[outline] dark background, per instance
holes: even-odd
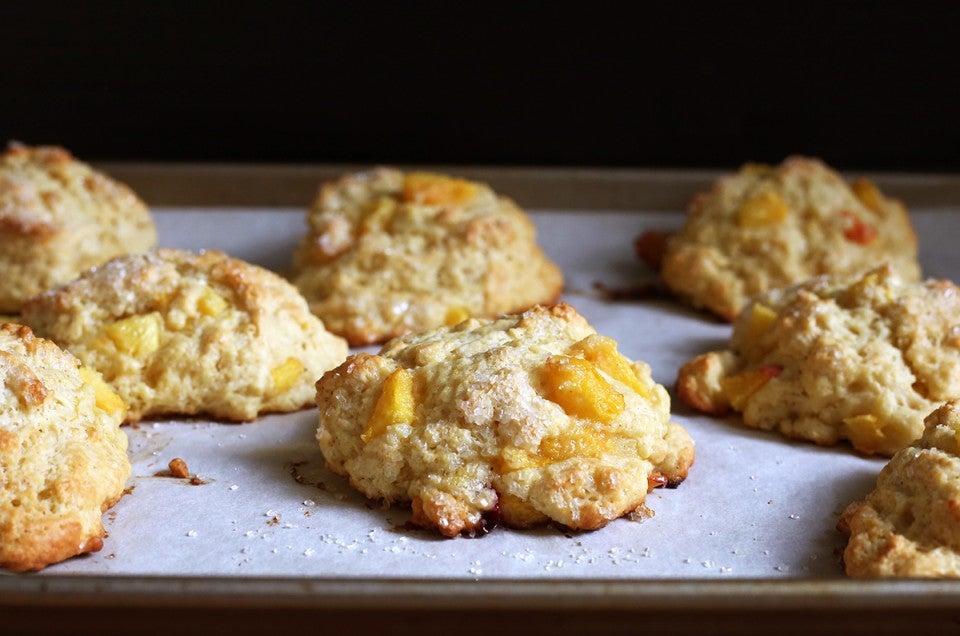
[[[87,160],[402,163],[656,167],[729,167],[747,160],[775,162],[792,153],[818,155],[839,168],[922,171],[960,170],[960,3],[668,3],[463,3],[445,2],[191,3],[11,2],[0,5],[0,142],[60,143]]]

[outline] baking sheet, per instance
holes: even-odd
[[[344,479],[326,471],[314,438],[316,412],[310,410],[241,424],[223,424],[199,420],[146,422],[127,428],[133,471],[128,494],[104,516],[108,535],[102,551],[52,566],[38,576],[79,575],[154,577],[269,577],[414,580],[449,579],[581,580],[720,579],[843,579],[838,556],[845,540],[834,528],[843,506],[868,492],[885,460],[856,456],[848,447],[822,448],[743,428],[734,417],[718,420],[697,415],[674,401],[674,419],[684,425],[697,443],[696,461],[687,480],[676,489],[653,491],[646,502],[657,514],[643,521],[619,520],[593,533],[565,533],[551,527],[526,532],[500,528],[484,538],[445,539],[407,526],[409,511],[402,507],[386,508],[354,492]],[[591,290],[595,280],[612,287],[631,287],[652,277],[632,255],[632,238],[645,229],[678,227],[683,217],[675,212],[625,212],[532,210],[544,250],[563,267],[567,280],[566,299],[602,333],[617,339],[623,354],[649,362],[656,380],[672,389],[677,368],[692,355],[723,345],[731,328],[667,300],[606,301]],[[285,270],[305,223],[301,209],[175,209],[154,209],[162,245],[192,249],[215,248],[275,270]],[[927,208],[913,211],[926,275],[960,279],[960,257],[950,239],[960,235],[960,208]],[[161,475],[174,457],[185,460],[196,482]]]

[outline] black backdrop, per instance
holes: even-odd
[[[60,143],[84,159],[138,160],[584,165],[601,166],[731,166],[746,160],[777,161],[791,152],[818,155],[842,169],[960,170],[960,3],[700,3],[459,3],[449,2],[185,3],[19,2],[0,3],[0,142]]]

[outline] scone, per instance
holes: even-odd
[[[844,555],[846,574],[855,577],[901,577],[960,578],[960,401],[952,401],[935,410],[926,420],[922,437],[897,453],[881,471],[874,490],[863,501],[853,502],[844,512],[837,527],[850,537]]]
[[[271,272],[213,250],[197,254],[181,250],[159,249],[146,254],[120,257],[88,272],[66,286],[40,294],[24,305],[22,318],[40,334],[50,338],[99,371],[128,405],[127,422],[150,416],[204,414],[218,419],[244,421],[265,413],[297,410],[313,404],[315,380],[346,357],[347,343],[326,331],[321,321],[310,313],[305,301],[291,284]]]
[[[104,383],[95,371],[81,366],[78,360],[49,341],[35,336],[28,327],[7,322],[0,327],[0,567],[16,571],[37,570],[79,554],[101,550],[103,543],[102,513],[120,498],[131,469],[126,453],[128,439],[120,429],[124,408],[123,402]]]
[[[960,397],[960,289],[949,281],[903,283],[888,264],[852,278],[818,277],[793,287],[769,292],[751,301],[735,321],[729,349],[700,355],[680,369],[676,392],[683,402],[703,412],[720,415],[732,409],[742,414],[744,424],[828,446],[846,438],[858,452],[890,456],[921,435],[924,416],[944,400]]]
[[[694,459],[693,442],[683,428],[669,421],[669,397],[665,389],[652,380],[648,365],[623,358],[612,339],[599,335],[572,307],[563,304],[550,308],[535,307],[522,314],[495,319],[469,319],[457,325],[393,339],[376,355],[358,353],[317,381],[318,442],[329,467],[370,498],[412,503],[412,522],[450,537],[486,531],[500,523],[515,528],[552,522],[576,530],[592,530],[628,513],[645,511],[644,500],[650,488],[681,483]]]
[[[0,312],[17,312],[24,301],[37,293],[68,282],[87,269],[121,254],[145,252],[156,243],[156,230],[147,207],[130,189],[75,159],[64,149],[57,147],[29,147],[13,143],[0,157],[0,272]]]
[[[546,257],[536,243],[535,229],[528,216],[509,199],[496,195],[487,185],[441,175],[382,168],[347,176],[323,186],[308,216],[308,230],[295,255],[293,281],[331,331],[345,337],[352,346],[381,342],[398,335],[454,324],[467,317],[490,317],[526,309],[534,304],[556,302],[564,282],[559,268]]]
[[[637,247],[646,260],[659,259],[663,281],[674,294],[698,308],[705,308],[727,320],[732,320],[752,296],[775,288],[789,286],[815,276],[830,274],[856,274],[888,261],[905,281],[920,280],[916,237],[903,204],[883,196],[870,181],[862,179],[850,184],[819,160],[792,156],[776,167],[748,164],[734,175],[718,180],[711,189],[692,199],[684,226],[660,248],[657,240],[638,240]]]

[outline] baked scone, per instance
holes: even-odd
[[[318,442],[330,470],[346,476],[366,496],[391,502],[412,502],[412,522],[450,537],[487,531],[499,523],[518,528],[552,522],[577,530],[596,529],[625,514],[644,511],[646,493],[656,486],[675,485],[684,479],[695,455],[692,441],[682,426],[669,422],[669,397],[665,389],[653,381],[648,365],[623,358],[612,339],[599,335],[572,307],[562,304],[496,319],[469,319],[457,325],[388,341],[378,355],[358,353],[317,381]]]
[[[120,254],[145,252],[156,244],[156,229],[147,207],[129,188],[75,159],[64,149],[57,147],[34,147],[12,144],[0,157],[0,272],[0,312],[17,312],[24,301],[37,293],[68,282],[87,269]]]
[[[310,313],[305,301],[290,283],[271,272],[213,250],[196,254],[182,250],[160,249],[145,254],[120,257],[89,271],[67,285],[36,296],[23,306],[23,320],[41,334],[71,351],[88,366],[97,369],[128,405],[127,422],[150,416],[205,414],[217,419],[247,421],[265,412],[293,411],[313,404],[315,380],[346,357],[347,343],[326,331],[321,321]]]
[[[901,577],[960,578],[960,401],[952,401],[936,409],[926,420],[922,437],[896,453],[880,473],[874,490],[862,501],[852,503],[842,514],[838,528],[850,537],[844,553],[845,572],[852,577]]]
[[[750,427],[779,431],[788,436],[831,446],[844,438],[862,453],[890,456],[921,435],[924,416],[944,400],[960,397],[960,289],[948,280],[903,283],[888,264],[854,277],[822,276],[790,288],[770,291],[752,300],[735,321],[729,349],[700,355],[681,367],[676,390],[681,401],[704,412],[720,415],[732,409],[741,413],[744,423]]]
[[[399,335],[457,323],[467,317],[490,317],[523,310],[537,303],[550,304],[558,299],[563,283],[562,273],[537,246],[534,225],[526,214],[511,201],[494,193],[487,185],[436,174],[382,168],[346,176],[323,186],[307,217],[309,229],[295,255],[293,281],[331,331],[345,337],[352,346],[380,342]]]
[[[644,259],[660,258],[661,278],[672,292],[695,307],[708,309],[726,320],[732,320],[752,296],[775,288],[789,286],[811,277],[828,274],[856,274],[888,261],[905,281],[919,281],[920,269],[917,259],[917,241],[906,210],[900,202],[883,196],[871,182],[863,178],[850,184],[819,160],[795,156],[776,167],[748,163],[737,173],[717,181],[710,190],[693,197],[683,229],[669,238],[659,255],[655,240],[638,240],[637,247]]]
[[[37,570],[76,555],[102,549],[104,533],[101,514],[120,498],[131,469],[126,453],[127,437],[120,429],[125,405],[95,371],[81,366],[78,360],[49,341],[35,336],[27,326],[10,323],[0,324],[0,567],[16,571]]]

